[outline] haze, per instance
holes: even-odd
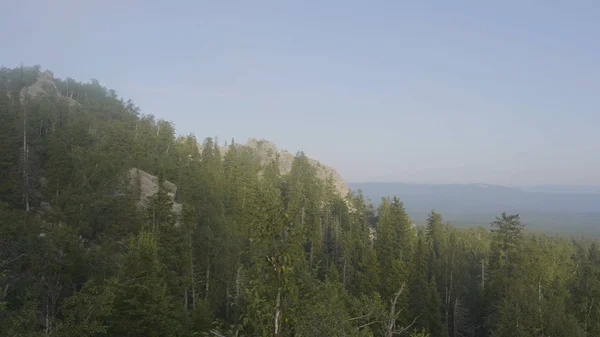
[[[600,46],[600,4],[592,1],[551,5],[544,1],[467,2],[463,1],[422,4],[398,2],[311,1],[285,4],[279,1],[232,2],[176,1],[110,1],[92,3],[75,1],[14,1],[5,3],[0,14],[1,65],[10,66],[41,64],[43,69],[52,69],[57,77],[71,77],[81,80],[96,78],[126,98],[131,98],[146,112],[174,122],[179,133],[194,133],[199,137],[216,136],[222,141],[252,137],[269,139],[288,151],[303,150],[310,156],[336,168],[347,181],[397,181],[417,183],[484,183],[511,185],[566,184],[600,184],[600,140],[597,129],[600,118]]]

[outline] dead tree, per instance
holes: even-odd
[[[396,323],[398,318],[400,314],[405,308],[396,309],[400,295],[402,294],[406,284],[407,283],[403,282],[399,290],[394,294],[394,298],[390,302],[390,310],[386,326],[385,337],[392,337],[395,335],[399,335],[411,328],[420,316],[415,317],[411,323],[405,327],[399,328],[396,327]]]

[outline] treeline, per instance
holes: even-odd
[[[528,234],[517,215],[502,214],[491,222],[491,228],[455,229],[432,211],[424,228],[414,227],[398,198],[385,198],[375,210],[359,191],[342,197],[336,194],[331,181],[320,181],[305,155],[298,153],[288,174],[281,174],[276,160],[263,160],[254,150],[231,142],[226,153],[209,137],[200,146],[194,136],[177,137],[172,124],[147,115],[95,81],[53,80],[60,94],[31,97],[23,90],[40,76],[39,68],[0,69],[0,295],[0,336],[8,336],[494,336],[600,336],[600,248],[595,241]],[[140,207],[140,184],[129,177],[131,167],[143,170],[179,186],[175,197],[162,187],[145,207]],[[174,213],[173,201],[184,206]]]

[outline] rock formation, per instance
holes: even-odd
[[[280,172],[283,174],[290,173],[295,155],[286,151],[279,151],[274,143],[263,139],[259,140],[254,138],[249,138],[246,144],[241,145],[254,149],[263,163],[269,160],[273,160],[278,153],[279,155],[278,161]],[[340,196],[344,197],[348,194],[349,190],[343,179],[335,169],[324,165],[318,161],[309,158],[309,162],[316,168],[317,177],[322,180],[326,180],[330,177],[332,178],[335,190]],[[224,155],[227,151],[228,147],[224,147],[220,150]]]
[[[138,207],[143,208],[148,207],[149,199],[159,191],[159,178],[144,171],[136,168],[129,169],[130,180],[132,184],[137,184],[139,181],[139,189],[140,195],[137,203]],[[177,191],[177,186],[169,181],[165,180],[162,184],[163,188],[166,190],[168,195],[173,203],[172,210],[175,214],[180,214],[182,209],[182,205],[174,201]]]
[[[67,101],[70,106],[80,105],[77,101],[69,97],[62,96],[56,86],[54,82],[54,76],[52,72],[47,70],[39,73],[37,80],[31,85],[22,89],[20,94],[20,98],[22,102],[26,97],[32,98],[36,98],[46,96],[52,96],[57,97],[63,100]]]

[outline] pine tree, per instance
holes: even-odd
[[[245,290],[244,300],[247,304],[247,319],[252,325],[252,335],[263,335],[284,336],[289,335],[300,309],[298,305],[299,287],[298,281],[306,275],[306,261],[303,254],[304,232],[300,225],[291,221],[294,217],[290,215],[283,202],[281,189],[283,185],[276,162],[272,162],[265,167],[262,173],[261,181],[256,190],[257,197],[261,200],[252,211],[254,215],[254,220],[247,254],[252,261],[248,270],[248,283]]]
[[[409,302],[406,291],[402,291],[410,280],[410,274],[415,237],[415,232],[399,198],[383,199],[378,211],[379,217],[376,227],[376,238],[374,245],[381,272],[380,277],[381,282],[379,291],[383,300],[391,301],[393,309],[389,312],[401,311],[402,315],[390,317],[388,326],[405,326],[409,324],[411,318],[407,310],[399,310],[407,307]],[[388,328],[386,334],[391,333],[393,329]]]
[[[174,313],[175,308],[171,298],[168,294],[166,283],[162,279],[164,267],[160,264],[158,243],[156,242],[155,235],[150,232],[142,232],[137,237],[130,240],[129,249],[125,257],[123,267],[117,283],[115,285],[115,302],[114,310],[110,318],[110,326],[109,333],[113,336],[177,336],[182,328]]]
[[[319,209],[321,205],[321,185],[316,176],[315,169],[309,162],[304,153],[300,152],[294,159],[290,173],[286,178],[283,188],[284,200],[286,211],[291,221],[298,230],[306,237],[304,245],[308,262],[311,267],[315,268],[324,258],[321,253],[323,252],[323,229],[321,225]]]
[[[524,227],[521,223],[519,215],[508,215],[504,213],[492,222],[492,240],[490,270],[492,281],[488,290],[489,302],[491,314],[488,318],[488,325],[496,336],[524,336],[528,333],[523,327],[523,316],[524,304],[523,297],[526,293],[522,287],[522,274],[518,272],[522,267],[521,263],[522,255],[523,231]]]
[[[588,238],[567,239],[525,232],[518,215],[503,214],[492,223],[492,232],[482,228],[456,228],[444,223],[441,214],[430,212],[425,230],[418,235],[399,198],[384,198],[377,212],[359,190],[343,197],[336,194],[332,179],[324,178],[302,151],[296,155],[289,174],[279,174],[280,157],[266,159],[260,150],[233,142],[226,149],[209,137],[200,146],[193,135],[176,138],[174,124],[141,113],[131,100],[125,101],[95,80],[85,83],[54,78],[58,93],[37,96],[22,90],[42,77],[39,67],[13,69],[0,68],[0,335],[14,336],[188,336],[220,333],[229,336],[330,336],[490,336],[595,336],[600,334],[600,251],[598,243]],[[141,184],[129,172],[137,168],[159,177],[159,191],[147,202],[140,200]],[[173,207],[175,201],[184,206],[181,211]]]
[[[430,252],[433,248],[428,248],[421,233],[417,241],[414,260],[414,270],[411,275],[410,302],[410,306],[414,317],[418,317],[415,326],[417,328],[423,328],[437,336],[443,336],[440,311],[440,299],[437,290],[435,279],[430,273]]]

